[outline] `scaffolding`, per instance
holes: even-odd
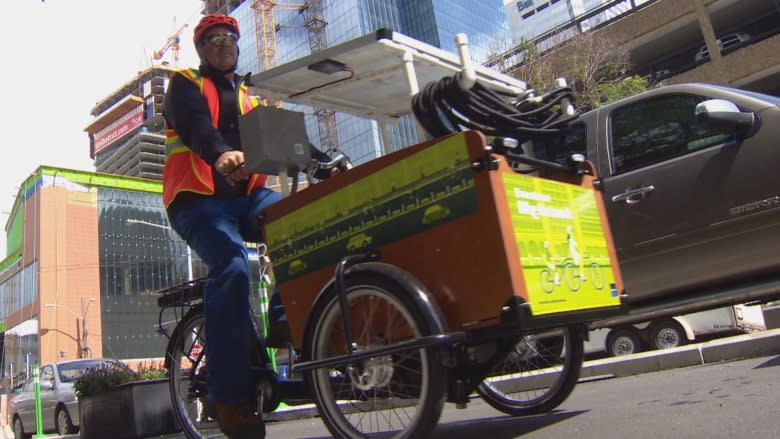
[[[327,40],[326,29],[327,23],[324,19],[322,0],[310,0],[303,3],[282,3],[271,0],[254,0],[251,6],[255,11],[255,22],[256,28],[258,61],[261,71],[267,71],[278,64],[277,41],[277,33],[279,29],[275,17],[275,10],[294,10],[303,15],[304,25],[308,32],[309,45],[312,53],[317,52],[327,47]],[[314,113],[317,119],[320,147],[327,152],[336,149],[338,145],[338,137],[336,127],[336,112],[321,108],[313,107]]]
[[[245,0],[206,0],[203,2],[204,6],[203,14],[219,13],[228,15]]]

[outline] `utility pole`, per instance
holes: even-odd
[[[80,344],[80,348],[78,350],[78,358],[87,358],[91,357],[91,350],[88,343],[87,315],[90,304],[96,300],[95,298],[90,298],[87,302],[85,307],[84,302],[84,297],[80,297],[81,312],[77,313],[65,306],[54,303],[44,304],[44,308],[62,308],[77,318],[79,323],[80,335],[77,333],[76,339],[78,344]]]

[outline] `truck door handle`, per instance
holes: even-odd
[[[617,203],[624,202],[627,204],[636,204],[643,200],[647,194],[655,189],[654,185],[649,185],[642,187],[633,189],[629,189],[622,193],[613,196],[611,199],[613,203]]]

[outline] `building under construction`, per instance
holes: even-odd
[[[167,89],[171,68],[164,66],[151,66],[135,76],[96,104],[91,113],[95,118],[91,124],[85,128],[90,140],[90,155],[95,161],[96,171],[104,173],[161,180],[165,156],[162,113],[164,96]]]
[[[488,50],[487,44],[506,29],[506,16],[503,12],[503,0],[453,0],[446,2],[430,0],[373,0],[369,2],[347,2],[331,0],[292,0],[281,2],[270,0],[205,0],[203,13],[218,13],[229,14],[237,19],[241,28],[239,72],[244,73],[262,71],[355,38],[372,33],[381,28],[391,29],[429,44],[456,53],[454,34],[466,32],[472,41],[472,53],[477,57]],[[417,131],[413,117],[408,115],[389,121],[379,122],[329,110],[286,103],[286,107],[306,113],[307,131],[312,142],[324,152],[336,147],[347,154],[356,165],[387,153],[418,142]],[[388,136],[384,139],[379,123],[386,123]]]

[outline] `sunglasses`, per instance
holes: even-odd
[[[204,41],[211,44],[216,46],[229,45],[235,45],[238,39],[238,35],[232,32],[228,32],[224,33],[212,34],[211,35],[204,37]]]

